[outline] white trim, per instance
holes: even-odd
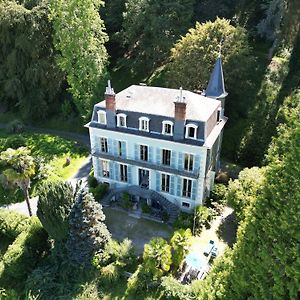
[[[173,126],[174,128],[173,124],[174,125],[172,121],[170,121],[166,120],[162,122],[162,134],[164,135],[173,136]],[[170,125],[171,127],[171,133],[166,133],[165,130],[165,125]]]
[[[140,131],[144,131],[148,132],[150,131],[149,128],[150,119],[146,117],[140,117],[139,120],[139,129]],[[147,122],[144,124],[148,124],[146,126],[146,129],[142,129],[143,122]]]
[[[195,139],[196,141],[197,137],[197,132],[198,126],[194,124],[187,124],[185,127],[185,138],[188,139]],[[195,132],[194,137],[190,137],[188,134],[189,132],[189,128],[194,128],[195,130]]]
[[[118,115],[117,113],[117,125],[118,127],[122,127],[127,128],[127,115],[123,113],[119,113]],[[124,118],[124,121],[125,125],[123,126],[121,125],[120,118]]]
[[[97,111],[98,117],[98,123],[105,125],[107,124],[106,112],[103,110],[99,110]],[[101,118],[100,115],[104,117],[104,122],[99,122],[101,121],[100,118]]]

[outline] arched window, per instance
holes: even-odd
[[[169,121],[163,121],[162,124],[162,134],[167,135],[168,135],[172,136],[173,134],[173,122]]]
[[[125,114],[121,113],[119,114],[117,114],[117,126],[120,127],[127,127],[127,121],[126,123],[127,116]]]
[[[197,130],[198,126],[194,124],[187,124],[186,127],[185,138],[192,139],[197,139]]]
[[[150,119],[146,117],[140,117],[139,120],[139,130],[144,131],[150,132],[149,131],[149,123]]]
[[[98,113],[98,123],[106,125],[107,124],[106,117],[106,112],[102,110],[99,110]]]

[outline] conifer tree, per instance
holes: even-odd
[[[110,239],[110,234],[106,226],[103,222],[105,220],[105,216],[102,210],[102,206],[94,200],[92,194],[85,191],[82,189],[77,192],[76,200],[70,215],[70,230],[67,245],[70,255],[70,260],[76,264],[88,266],[94,253],[98,252],[102,252],[105,246]]]

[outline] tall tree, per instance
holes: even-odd
[[[0,58],[0,113],[8,109],[13,110],[18,110],[22,117],[33,119],[42,119],[58,111],[60,95],[63,89],[63,74],[56,65],[54,57],[54,49],[52,41],[52,26],[48,19],[49,7],[49,0],[33,1],[2,0],[0,3]]]
[[[127,0],[126,5],[126,9],[124,14],[123,33],[125,43],[128,47],[129,56],[141,67],[151,71],[155,67],[162,63],[167,57],[172,46],[178,38],[188,30],[192,24],[192,19],[194,4],[195,0],[167,0],[163,1],[157,0]]]
[[[90,266],[92,256],[96,252],[102,252],[110,238],[110,234],[106,226],[103,222],[105,220],[105,216],[102,210],[102,206],[96,202],[91,194],[83,190],[79,190],[76,196],[75,204],[72,209],[69,220],[70,227],[67,245],[70,255],[70,259],[76,264]]]
[[[38,189],[37,193],[39,197],[37,211],[37,215],[46,231],[48,232],[49,236],[57,241],[61,241],[66,239],[68,235],[69,229],[69,216],[74,203],[74,194],[72,186],[68,183],[59,181],[58,182],[46,181],[41,184]]]
[[[0,154],[0,160],[4,165],[4,169],[1,174],[6,178],[7,184],[17,185],[22,191],[24,195],[27,204],[29,215],[32,216],[32,212],[29,200],[30,200],[29,195],[30,184],[32,179],[36,173],[36,166],[33,158],[30,154],[30,150],[24,147],[21,147],[15,150],[10,148]]]
[[[99,9],[103,4],[103,0],[51,0],[51,12],[50,16],[53,23],[54,31],[54,44],[59,53],[57,58],[58,64],[62,71],[66,73],[68,84],[78,111],[84,119],[89,115],[93,102],[103,93],[104,81],[106,75],[107,53],[104,45],[108,38],[105,32],[105,26],[99,15]]]

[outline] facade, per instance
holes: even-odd
[[[115,94],[109,82],[105,95],[105,100],[95,105],[91,121],[85,126],[89,127],[94,173],[98,181],[108,183],[111,189],[136,186],[157,192],[166,199],[184,211],[192,211],[195,206],[202,204],[205,197],[209,195],[214,181],[215,173],[218,171],[223,129],[227,119],[224,115],[225,98],[227,94],[225,91],[221,60],[220,56],[216,63],[207,88],[202,95],[181,89],[171,89],[141,85],[133,85],[120,92]]]

